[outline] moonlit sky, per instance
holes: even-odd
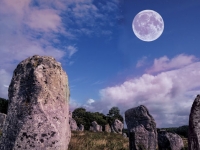
[[[89,111],[98,111],[107,114],[109,109],[114,106],[119,107],[123,116],[127,109],[141,105],[145,105],[155,119],[158,127],[175,127],[188,124],[188,119],[191,107],[194,99],[200,92],[200,22],[199,15],[200,1],[195,0],[191,1],[185,0],[159,0],[155,1],[145,0],[55,0],[0,0],[0,97],[8,98],[7,94],[8,87],[10,83],[13,71],[19,62],[32,55],[46,55],[55,57],[57,61],[61,62],[63,68],[68,74],[71,95],[70,100],[70,110],[83,106]],[[132,23],[133,19],[137,13],[146,9],[154,10],[159,13],[164,20],[165,26],[163,33],[158,39],[152,42],[145,42],[138,39],[134,34],[132,30]]]

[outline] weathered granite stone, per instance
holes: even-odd
[[[69,122],[71,131],[77,131],[78,129],[77,123],[76,122],[73,118],[69,118]]]
[[[57,62],[54,58],[51,57],[41,56],[36,55],[28,58],[20,63],[15,70],[9,87],[9,105],[7,117],[3,129],[3,133],[0,144],[0,149],[3,150],[64,150],[68,149],[68,145],[70,140],[71,134],[69,123],[69,94],[68,79],[66,74],[61,67],[61,64]]]
[[[79,129],[79,131],[84,131],[84,125],[80,124]]]
[[[106,124],[105,127],[105,132],[106,132],[110,133],[111,131],[110,125],[108,124]]]
[[[179,135],[175,133],[171,133],[164,131],[159,131],[158,134],[158,144],[159,150],[164,150],[168,149],[173,150],[182,150],[180,149],[184,148],[183,140],[182,139]]]
[[[95,132],[94,131],[94,130],[93,126],[90,126],[89,131]]]
[[[122,134],[123,124],[120,120],[116,119],[115,120],[113,124],[113,128],[116,133],[118,133]]]
[[[127,138],[127,134],[125,133],[122,134],[124,138]]]
[[[0,113],[0,130],[2,130],[4,123],[5,125],[5,120],[7,115],[3,113]]]
[[[191,108],[191,110],[189,118],[189,122],[188,139],[188,149],[191,150],[200,150],[200,129],[199,131],[200,127],[200,95],[196,95],[198,96],[196,97]]]
[[[100,132],[101,126],[100,128],[100,124],[99,126],[96,121],[94,121],[92,122],[93,132]]]
[[[148,109],[145,106],[141,105],[140,106],[133,108],[130,109],[125,112],[125,119],[129,133],[129,149],[132,150],[139,150],[143,148],[143,149],[148,150],[155,150],[157,146],[157,135],[156,124],[153,118],[149,113]]]

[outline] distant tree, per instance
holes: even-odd
[[[4,99],[5,98],[0,98],[0,112],[6,114],[7,114],[8,106],[8,100]]]
[[[120,114],[120,111],[118,107],[112,107],[109,111],[109,113],[107,115],[107,120],[110,125],[112,125],[115,119],[117,119],[121,121],[123,123],[124,122],[123,118]]]
[[[76,121],[78,125],[83,124],[85,129],[85,130],[89,130],[90,127],[92,122],[95,121],[104,128],[104,126],[108,123],[106,119],[106,116],[104,114],[97,112],[90,112],[85,110],[87,109],[83,108],[78,108],[74,110],[72,114],[72,116]]]

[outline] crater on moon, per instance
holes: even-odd
[[[160,37],[163,32],[164,28],[164,22],[161,16],[156,12],[152,10],[144,10],[140,12],[134,17],[132,24],[132,28],[135,35],[141,40],[146,41],[148,42],[153,41]]]

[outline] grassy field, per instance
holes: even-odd
[[[72,131],[72,134],[68,149],[69,150],[108,150],[129,150],[129,142],[128,138],[125,138],[121,135],[112,133],[98,132],[98,133],[87,131],[82,132],[76,131]],[[183,150],[187,150],[188,148],[187,138],[182,137],[184,143],[184,147],[185,146]]]
[[[72,131],[72,135],[68,149],[69,150],[129,150],[129,142],[128,138],[125,138],[121,135],[112,133],[100,132],[97,133],[88,131],[81,132],[77,131]]]

